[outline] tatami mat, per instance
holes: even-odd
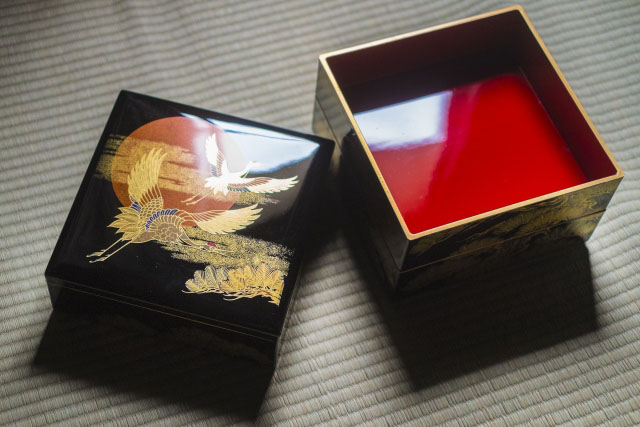
[[[0,422],[26,424],[217,424],[244,420],[242,393],[221,404],[222,384],[248,381],[247,375],[229,368],[225,378],[210,374],[206,354],[171,347],[120,324],[115,333],[101,334],[112,326],[65,320],[48,346],[66,360],[41,361],[51,311],[43,271],[119,89],[127,89],[299,130],[310,131],[318,55],[324,52],[508,6],[503,1],[318,1],[210,2],[165,0],[138,2],[60,0],[49,2],[17,0],[0,4]],[[443,291],[399,308],[378,295],[365,262],[359,261],[357,243],[344,230],[338,205],[326,209],[335,219],[318,225],[279,364],[255,420],[264,424],[285,422],[300,425],[328,422],[337,425],[423,423],[515,425],[519,423],[640,424],[640,143],[640,3],[633,0],[542,1],[522,1],[525,9],[626,174],[606,214],[586,248],[578,244],[569,255],[561,251],[486,274],[473,286]]]

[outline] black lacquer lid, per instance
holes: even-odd
[[[295,286],[312,205],[317,201],[333,149],[332,141],[147,96],[123,91],[118,98],[45,272],[49,285],[73,289],[174,316],[265,339],[277,339],[281,331]]]

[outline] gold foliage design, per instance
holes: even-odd
[[[229,300],[234,300],[242,298],[253,298],[258,296],[269,298],[271,303],[279,305],[284,284],[282,271],[269,268],[266,264],[262,263],[257,267],[246,266],[242,268],[228,269],[224,267],[216,267],[209,265],[203,270],[196,271],[192,279],[187,280],[185,293],[215,293],[224,295]]]
[[[620,180],[610,181],[558,196],[535,204],[522,207],[497,215],[468,223],[420,238],[412,244],[409,250],[410,265],[421,265],[424,259],[433,256],[440,258],[454,256],[493,246],[507,239],[526,235],[555,226],[563,222],[603,211],[616,188]]]
[[[546,242],[559,241],[579,236],[585,238],[592,234],[604,212],[598,212],[584,217],[564,222],[558,225],[523,236],[519,236],[502,242],[498,245],[488,246],[478,250],[439,260],[416,269],[400,273],[398,291],[403,294],[409,294],[417,290],[439,282],[444,283],[452,283],[463,279],[485,267],[491,268],[492,264],[488,261],[499,259],[506,259],[517,254],[526,253],[538,245],[542,245]]]
[[[159,242],[164,249],[170,252],[172,258],[186,261],[196,264],[212,265],[229,269],[243,267],[247,265],[259,265],[263,263],[274,270],[288,271],[289,265],[288,259],[293,253],[290,249],[275,243],[236,234],[219,234],[214,236],[196,227],[190,227],[185,230],[188,237],[197,242],[213,241],[220,248],[216,250],[203,250],[190,246]]]

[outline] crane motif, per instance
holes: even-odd
[[[247,207],[231,210],[211,210],[199,213],[193,213],[165,206],[158,182],[160,168],[167,154],[160,149],[152,149],[138,160],[130,172],[127,180],[129,197],[131,201],[131,206],[119,208],[120,212],[109,226],[116,229],[122,236],[107,248],[87,255],[91,263],[104,261],[131,243],[143,243],[151,241],[179,244],[204,249],[216,250],[213,242],[197,242],[190,239],[186,233],[183,223],[187,221],[195,223],[197,227],[211,234],[224,234],[233,232],[246,227],[257,219],[262,209],[255,204]],[[108,252],[120,242],[126,242],[114,250]]]
[[[230,192],[272,193],[284,191],[294,186],[297,182],[297,176],[283,179],[264,177],[247,178],[246,176],[257,163],[253,161],[249,161],[241,171],[233,172],[229,170],[227,161],[224,153],[214,133],[207,138],[205,142],[206,157],[211,166],[211,176],[206,179],[204,187],[199,193],[182,201],[189,205],[197,203],[211,194],[215,196],[218,192],[226,195]]]

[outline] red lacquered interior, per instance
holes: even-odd
[[[330,56],[326,60],[332,74],[358,124],[388,187],[410,231],[414,234],[458,220],[598,179],[615,175],[618,171],[532,31],[520,10],[516,8],[490,16]]]
[[[516,72],[484,79],[419,98],[355,114],[356,120],[398,207],[410,231],[416,233],[485,212],[587,182],[586,177],[524,76]]]

